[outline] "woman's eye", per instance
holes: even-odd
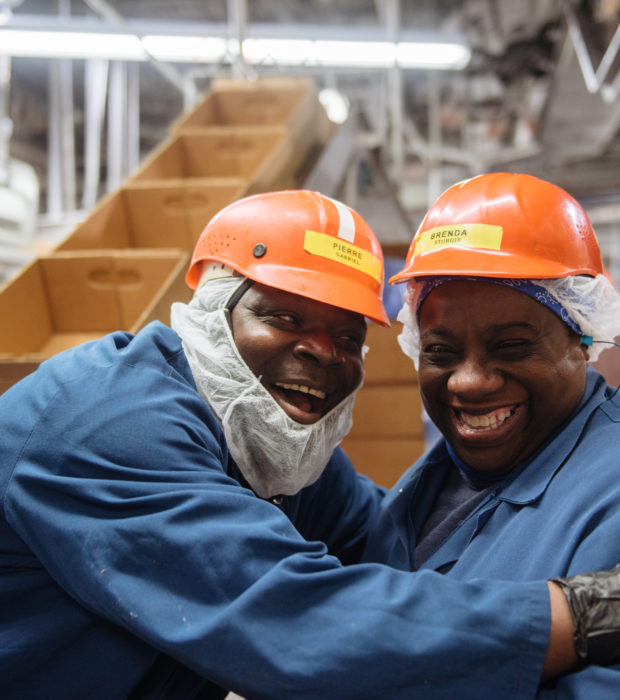
[[[454,353],[456,351],[449,346],[442,344],[435,343],[427,345],[423,348],[423,352],[431,355],[438,354]]]
[[[443,344],[433,343],[423,347],[421,353],[421,360],[427,363],[437,365],[450,363],[457,356],[457,352],[455,348]]]
[[[527,359],[532,356],[534,349],[534,345],[531,341],[524,339],[515,339],[497,343],[490,351],[500,360],[515,362]]]
[[[530,348],[530,344],[527,340],[523,339],[510,339],[496,344],[495,350],[501,352],[522,352],[526,351]]]

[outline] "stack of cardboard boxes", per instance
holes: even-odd
[[[168,324],[170,304],[174,301],[187,301],[191,295],[183,280],[195,242],[209,219],[224,206],[240,197],[263,191],[299,187],[312,160],[316,158],[330,134],[330,124],[319,101],[313,81],[307,79],[267,78],[252,82],[222,79],[214,80],[209,92],[194,109],[180,117],[172,126],[168,137],[143,163],[137,172],[120,188],[104,197],[84,220],[49,254],[38,257],[0,290],[0,393],[37,367],[46,358],[69,347],[119,329],[135,332],[156,318]]]
[[[417,377],[413,363],[399,348],[397,339],[402,327],[400,323],[394,321],[389,329],[373,324],[369,324],[366,342],[369,350],[365,360],[365,377],[364,384],[357,397],[353,415],[353,428],[341,444],[358,471],[362,472],[382,486],[391,487],[408,467],[424,452],[425,443],[422,407]]]

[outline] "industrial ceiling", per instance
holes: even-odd
[[[312,32],[346,36],[352,29],[371,30],[394,40],[411,31],[461,36],[471,50],[471,58],[464,70],[366,69],[307,66],[285,67],[274,61],[251,65],[236,64],[174,65],[174,76],[191,79],[198,94],[208,88],[211,78],[238,72],[250,78],[263,74],[312,75],[320,87],[335,88],[348,97],[353,115],[348,128],[353,130],[346,183],[336,183],[339,194],[365,214],[386,244],[407,242],[427,205],[443,188],[464,177],[491,170],[528,171],[558,183],[598,213],[602,225],[618,226],[620,203],[620,31],[620,0],[174,0],[0,0],[0,9],[13,16],[10,22],[34,22],[54,28],[61,21],[90,21],[105,30],[115,24],[139,35],[148,22],[165,24],[170,32],[188,27],[206,34],[216,26],[220,32],[249,37],[268,25],[284,36]],[[43,213],[62,173],[50,168],[51,61],[39,58],[12,58],[8,112],[13,125],[10,154],[34,166],[40,178]],[[138,76],[139,114],[138,158],[142,158],[166,136],[169,125],[186,107],[187,97],[161,65],[141,63]],[[84,203],[84,137],[88,95],[84,88],[84,62],[72,61],[71,125],[74,133],[75,197],[61,209],[80,208]],[[103,151],[102,168],[105,173],[109,151]],[[103,177],[96,196],[103,194],[106,186]]]

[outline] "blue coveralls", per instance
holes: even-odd
[[[56,356],[0,397],[0,694],[3,700],[161,698],[223,697],[222,686],[249,698],[343,699],[468,698],[486,697],[531,698],[537,685],[548,638],[549,615],[546,583],[508,584],[478,582],[463,584],[431,572],[415,575],[372,564],[344,567],[335,556],[353,559],[382,494],[367,480],[357,475],[342,451],[337,450],[320,481],[278,505],[258,498],[240,482],[218,422],[197,392],[177,334],[156,322],[134,336],[122,331]]]
[[[559,432],[530,459],[497,486],[456,528],[420,568],[440,572],[452,580],[465,581],[486,578],[521,581],[575,574],[593,570],[610,568],[620,561],[620,397],[616,390],[606,385],[602,376],[589,367],[584,395],[578,409]],[[407,471],[384,500],[377,520],[370,534],[364,557],[364,561],[383,562],[403,570],[411,570],[416,537],[440,487],[441,465],[449,458],[443,438],[434,448]],[[617,700],[620,696],[620,667],[609,668],[590,667],[580,672],[567,675],[539,692],[538,698],[581,698],[585,700]],[[500,697],[496,693],[487,695],[481,691],[480,697]]]

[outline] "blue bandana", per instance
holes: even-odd
[[[434,289],[449,281],[465,281],[488,282],[512,288],[529,296],[549,309],[582,338],[582,344],[591,345],[592,337],[585,335],[569,315],[565,308],[545,289],[529,279],[492,278],[469,276],[437,276],[425,278],[417,278],[422,284],[417,300],[416,313],[418,317],[421,304]]]

